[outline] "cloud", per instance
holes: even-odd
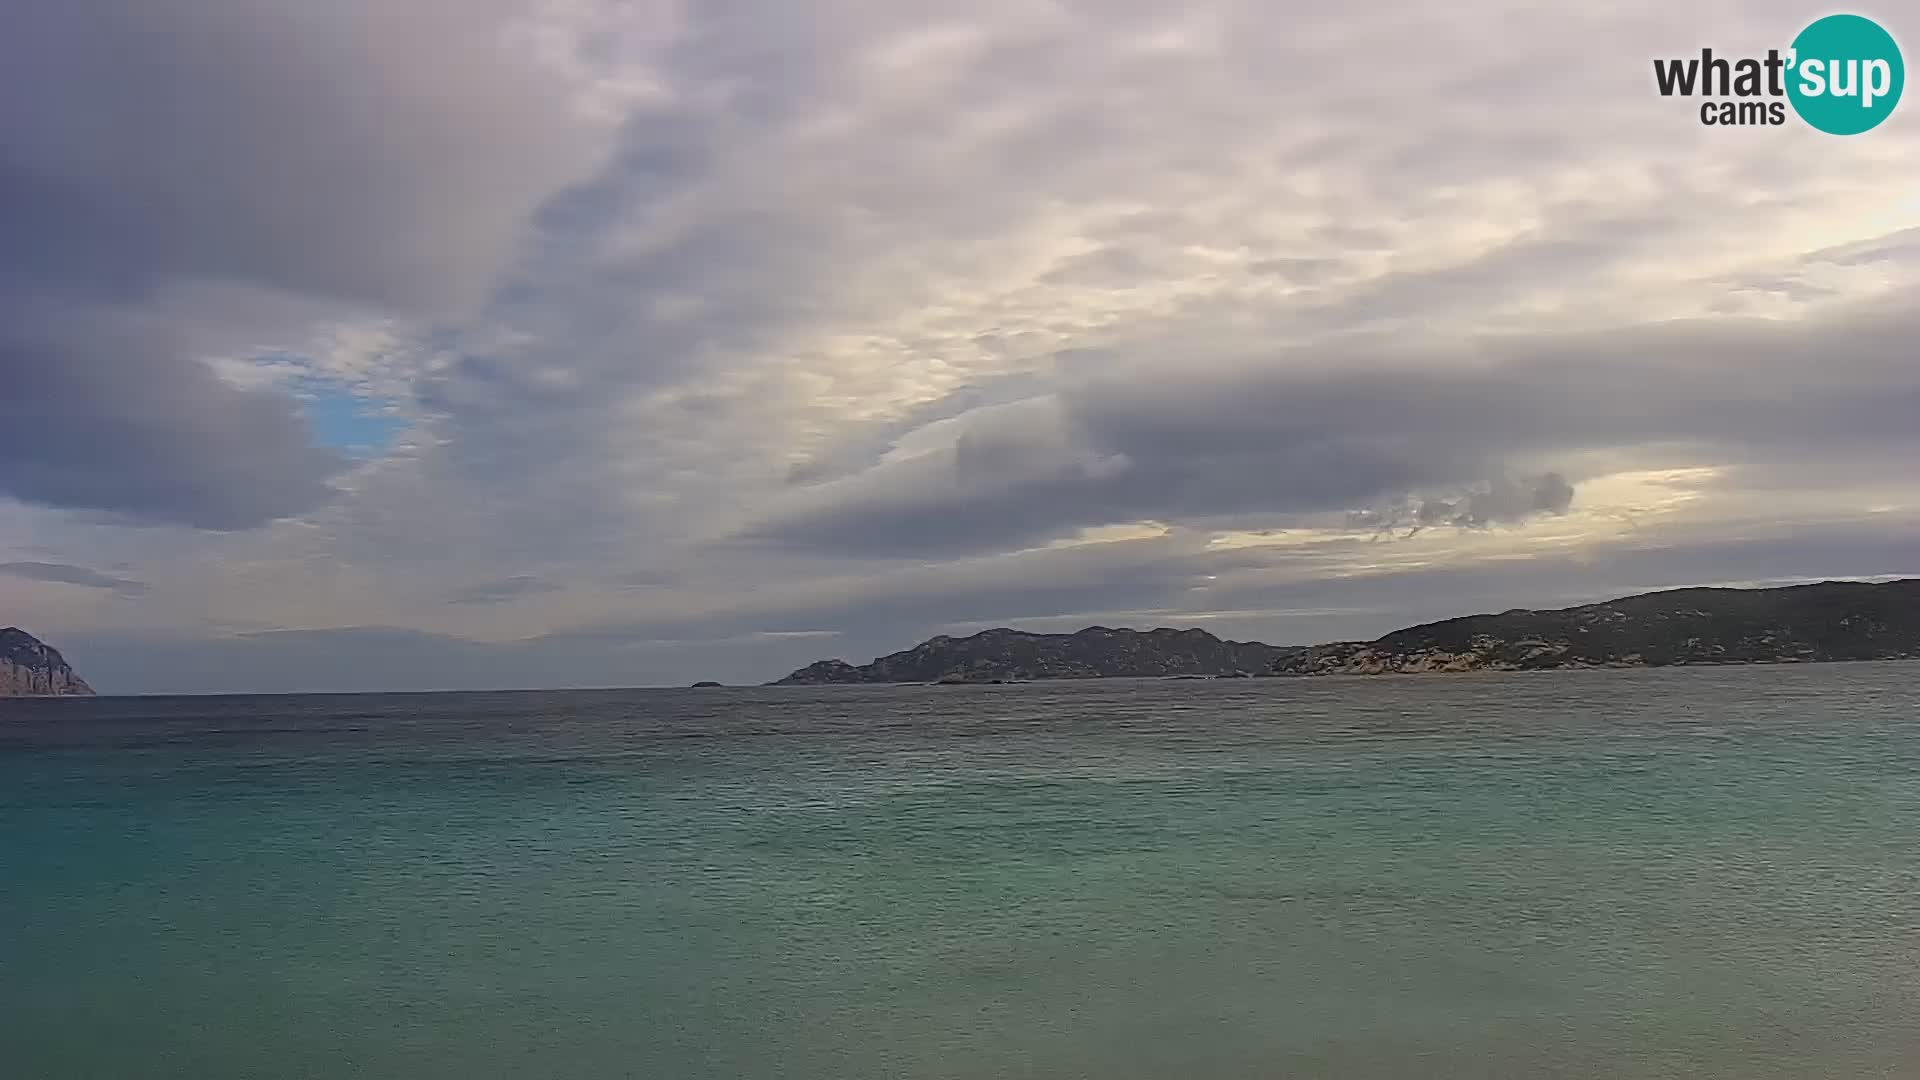
[[[1027,397],[1050,395],[1067,351],[1153,353],[1169,366],[1210,363],[1258,335],[1277,353],[1374,323],[1433,328],[1506,328],[1540,304],[1577,308],[1576,324],[1615,324],[1639,270],[1726,236],[1728,190],[1806,189],[1810,174],[1790,159],[1650,123],[1642,86],[1618,90],[1611,46],[1631,55],[1672,28],[1651,8],[1584,20],[1575,36],[1473,7],[1440,20],[1361,20],[1330,4],[1289,11],[1225,2],[1190,12],[1151,4],[1117,10],[990,5],[958,21],[917,5],[819,7],[803,27],[766,7],[689,7],[642,68],[662,86],[659,105],[629,117],[607,168],[541,207],[535,241],[452,364],[419,385],[423,406],[440,418],[419,469],[434,502],[379,508],[382,538],[453,521],[510,549],[550,545],[582,558],[611,549],[698,544],[727,532],[789,543],[808,527],[848,554],[942,554],[1046,539],[1112,514],[1087,488],[1154,484],[1165,459],[1075,441],[1006,516],[1028,522],[1012,528],[934,508],[990,499],[991,481],[949,499],[937,457],[881,475],[868,452],[984,389],[1032,379]],[[1348,458],[1381,474],[1363,490],[1332,474],[1320,499],[1339,511],[1425,485],[1454,489],[1491,480],[1500,467]],[[940,525],[913,545],[887,539],[912,526],[836,530],[823,504],[887,481],[900,488],[880,510]],[[1231,469],[1169,470],[1195,502],[1244,513],[1265,484]],[[1279,71],[1311,81],[1312,100],[1277,115],[1268,106]],[[1380,85],[1360,94],[1331,57],[1374,56]],[[862,481],[801,496],[767,488],[850,478]],[[1470,51],[1442,60],[1426,34],[1439,29]],[[972,442],[972,461],[1001,451],[988,435]],[[1530,41],[1527,63],[1512,63],[1514,37]]]
[[[529,216],[544,199],[596,169],[605,148],[604,124],[585,115],[570,77],[508,45],[515,31],[538,29],[515,5],[428,0],[398,9],[361,0],[323,5],[117,0],[104,6],[35,5],[11,14],[0,52],[9,87],[0,108],[0,320],[0,492],[33,502],[217,529],[246,528],[317,506],[340,462],[318,449],[288,403],[269,390],[241,391],[214,377],[201,362],[232,349],[271,347],[307,336],[313,322],[359,308],[425,318],[460,312],[481,302],[523,239]]]
[[[589,172],[600,150],[594,129],[573,107],[566,81],[505,46],[516,8],[492,1],[423,0],[400,11],[364,0],[318,6],[189,0],[116,0],[103,6],[37,5],[14,14],[0,54],[12,90],[0,106],[0,221],[10,240],[7,273],[99,292],[136,291],[175,277],[234,281],[406,309],[474,300],[507,258],[526,214],[558,187]]]
[[[149,592],[149,587],[145,582],[112,576],[84,567],[60,563],[26,561],[0,562],[0,574],[26,580],[77,585],[82,587],[110,591],[128,596],[138,596]]]
[[[449,595],[448,603],[472,605],[505,603],[522,597],[544,593],[559,591],[562,586],[528,575],[519,575],[504,580],[474,584],[457,589]]]
[[[333,452],[312,446],[292,399],[265,391],[242,390],[219,379],[207,368],[168,350],[177,333],[152,321],[93,312],[90,323],[79,325],[86,312],[68,308],[51,319],[0,303],[0,318],[10,317],[0,335],[0,445],[0,493],[56,507],[109,511],[134,520],[176,522],[211,529],[243,528],[308,509],[330,496],[328,481],[344,464]]]
[[[1433,526],[1483,529],[1498,524],[1515,524],[1541,514],[1564,514],[1572,504],[1575,489],[1560,473],[1550,472],[1521,481],[1505,477],[1453,498],[1432,497],[1405,501],[1384,508],[1351,511],[1346,518],[1350,527],[1384,535],[1406,528],[1409,535]]]
[[[986,550],[1044,542],[1090,527],[1147,519],[1299,518],[1396,502],[1382,522],[1479,526],[1567,508],[1574,484],[1554,463],[1601,451],[1628,452],[1659,446],[1671,464],[1824,459],[1836,466],[1920,453],[1920,378],[1906,361],[1904,342],[1920,325],[1905,306],[1886,304],[1786,326],[1756,321],[1658,324],[1599,333],[1507,335],[1422,351],[1329,349],[1158,369],[1139,360],[1020,404],[982,409],[927,426],[864,471],[795,491],[742,534],[746,539],[809,548],[904,556]],[[1524,486],[1503,478],[1517,471],[1538,475]]]

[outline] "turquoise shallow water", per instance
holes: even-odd
[[[1920,1066],[1920,664],[1859,665],[1331,680],[0,702],[0,1054],[8,1077],[602,1077],[699,1078],[1908,1077]]]

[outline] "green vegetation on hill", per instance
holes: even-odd
[[[940,636],[858,667],[839,660],[824,660],[800,669],[778,681],[776,685],[836,683],[967,682],[1107,677],[1202,676],[1233,676],[1267,671],[1284,650],[1266,644],[1225,641],[1199,629],[1147,631],[1090,627],[1071,634],[1041,634],[998,628],[959,638]]]
[[[1866,660],[1920,657],[1920,578],[1883,583],[1833,582],[1767,589],[1690,588],[1636,595],[1600,603],[1558,610],[1518,610],[1457,618],[1398,630],[1370,642],[1335,642],[1289,653],[1275,661],[1274,675],[1357,674]]]
[[[1139,631],[1094,626],[1071,634],[1037,634],[998,627],[960,638],[942,635],[858,667],[839,659],[818,661],[777,681],[776,685],[847,683],[979,682],[1108,677],[1230,677],[1249,674],[1306,675],[1797,662],[1920,658],[1920,578],[1882,583],[1833,582],[1768,589],[1692,588],[1642,594],[1580,607],[1474,615],[1401,629],[1372,641],[1288,647],[1222,640],[1200,629]]]

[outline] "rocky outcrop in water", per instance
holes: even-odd
[[[1285,650],[1257,642],[1228,642],[1199,629],[1138,631],[1093,626],[1071,634],[1040,634],[996,627],[967,637],[940,636],[858,667],[837,659],[820,661],[777,681],[775,685],[841,683],[980,682],[1109,677],[1230,676],[1266,671]]]
[[[1513,610],[1498,614],[1475,615],[1401,629],[1370,642],[1336,642],[1289,652],[1275,660],[1273,675],[1363,674],[1832,661],[1920,658],[1920,578],[1883,583],[1832,582],[1770,589],[1691,588],[1642,594],[1596,604],[1557,610]]]
[[[93,695],[93,689],[74,672],[58,651],[17,627],[0,628],[0,696],[54,696]]]

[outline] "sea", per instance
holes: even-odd
[[[461,1078],[1224,1080],[1228,1078],[1859,1078],[1920,1076],[1920,663],[1213,681],[1114,680],[1006,685],[79,699],[0,702],[0,1076],[34,1079]]]

